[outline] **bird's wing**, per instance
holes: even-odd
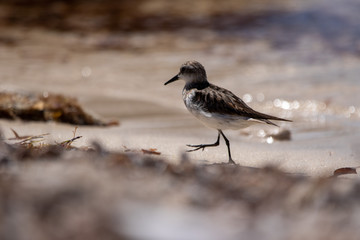
[[[201,106],[209,112],[214,112],[223,114],[234,115],[250,118],[262,121],[268,124],[277,125],[268,120],[289,121],[291,120],[284,119],[258,112],[254,110],[250,107],[242,100],[230,91],[211,84],[206,90],[207,91],[202,90],[196,91],[195,96],[200,102],[207,102]]]

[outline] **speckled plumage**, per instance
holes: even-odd
[[[190,88],[185,87],[183,90],[183,100],[188,110],[203,122],[207,126],[217,129],[240,129],[251,125],[255,123],[261,122],[278,126],[269,120],[287,121],[287,120],[269,115],[258,112],[249,107],[249,106],[233,93],[225,89],[209,83],[207,87],[199,89],[193,86]],[[225,122],[217,127],[214,125],[208,125],[214,121],[206,118],[216,118],[219,122],[223,121]]]
[[[213,144],[187,145],[195,148],[194,151],[207,147],[219,145],[219,138],[221,134],[227,143],[229,156],[229,162],[234,163],[231,157],[229,141],[226,138],[222,131],[225,129],[238,129],[245,128],[255,123],[264,123],[278,126],[269,120],[290,121],[285,119],[261,113],[254,110],[238,97],[230,91],[212,84],[208,82],[205,69],[198,61],[188,61],[181,66],[180,73],[164,84],[164,85],[179,79],[185,80],[185,86],[182,93],[184,103],[188,110],[197,118],[207,126],[213,128],[217,129],[219,133],[217,142]]]

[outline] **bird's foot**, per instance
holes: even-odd
[[[187,150],[187,152],[191,152],[196,151],[202,149],[203,152],[206,147],[211,147],[218,146],[218,144],[207,144],[191,145],[190,144],[186,145],[186,146],[194,148],[195,149]]]
[[[231,157],[228,162],[228,164],[235,164],[236,166],[236,164],[232,159]]]

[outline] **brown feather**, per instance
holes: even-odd
[[[236,115],[248,118],[251,118],[259,120],[269,124],[277,126],[278,125],[268,120],[286,121],[291,122],[291,120],[281,118],[258,112],[254,110],[250,107],[242,100],[230,91],[212,84],[210,82],[209,86],[200,90],[195,90],[194,101],[198,102],[205,110],[211,113],[215,113],[231,115]]]

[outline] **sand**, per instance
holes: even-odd
[[[179,67],[185,60],[196,59],[207,68],[209,81],[230,90],[247,101],[256,110],[291,119],[294,123],[280,123],[280,129],[288,129],[291,133],[291,141],[273,141],[263,136],[280,130],[276,128],[261,125],[241,131],[225,131],[230,140],[234,159],[240,165],[257,167],[273,165],[287,172],[316,176],[331,174],[337,167],[355,167],[360,166],[358,144],[360,137],[359,127],[360,109],[358,104],[360,87],[357,77],[359,72],[359,60],[357,56],[346,54],[335,57],[338,53],[332,52],[306,65],[308,58],[315,57],[311,48],[300,52],[301,45],[283,49],[272,48],[260,39],[245,43],[241,38],[224,39],[214,36],[210,44],[202,39],[192,39],[179,33],[156,33],[151,36],[154,40],[168,42],[165,46],[152,45],[138,49],[112,50],[99,50],[82,42],[99,41],[108,38],[108,34],[79,36],[75,33],[60,33],[35,29],[24,32],[21,28],[5,29],[7,34],[14,37],[19,42],[14,46],[0,45],[1,57],[0,67],[1,89],[5,91],[44,93],[58,93],[77,98],[87,111],[106,120],[120,120],[120,126],[107,128],[80,127],[78,131],[84,137],[76,143],[80,146],[99,140],[106,149],[120,151],[126,147],[135,149],[156,148],[171,161],[177,162],[186,149],[185,144],[212,143],[217,137],[216,131],[205,127],[186,111],[181,98],[182,82],[177,82],[167,86],[162,85],[178,72]],[[1,120],[1,127],[6,139],[12,136],[11,127],[23,135],[31,134],[50,133],[51,137],[48,141],[60,141],[72,134],[73,126],[64,124],[25,122],[11,122]],[[226,146],[222,142],[220,147],[186,154],[193,162],[227,162]],[[130,43],[134,38],[147,43],[148,34],[132,33],[128,36]],[[296,59],[296,54],[302,55]]]
[[[121,14],[107,24],[95,4],[67,14],[67,3],[57,3],[46,9],[45,14],[23,11],[21,17],[6,18],[9,8],[0,8],[0,91],[48,95],[52,93],[75,97],[88,113],[106,121],[118,120],[121,125],[108,127],[78,126],[76,134],[82,137],[71,144],[75,147],[94,150],[67,150],[57,147],[36,151],[15,147],[12,128],[22,135],[50,134],[44,137],[44,143],[57,144],[73,137],[74,125],[51,122],[36,122],[0,120],[2,139],[0,143],[0,239],[7,239],[275,239],[359,239],[359,174],[348,174],[337,178],[331,177],[337,168],[350,167],[358,171],[360,166],[360,106],[359,12],[357,0],[274,1],[270,4],[257,1],[242,5],[236,1],[228,0],[227,5],[217,6],[218,1],[198,1],[189,12],[186,4],[166,4],[161,0],[155,0],[133,6],[124,16],[133,16],[124,23]],[[209,81],[230,90],[258,111],[290,119],[292,123],[279,123],[280,127],[260,125],[237,131],[224,131],[231,143],[233,160],[239,165],[221,164],[228,161],[226,145],[186,154],[186,144],[213,143],[218,133],[201,125],[186,109],[181,99],[182,81],[165,86],[165,82],[178,73],[180,65],[187,60],[197,60],[205,66]],[[287,130],[291,139],[281,140],[271,136]],[[145,155],[141,149],[158,151],[160,155]]]

